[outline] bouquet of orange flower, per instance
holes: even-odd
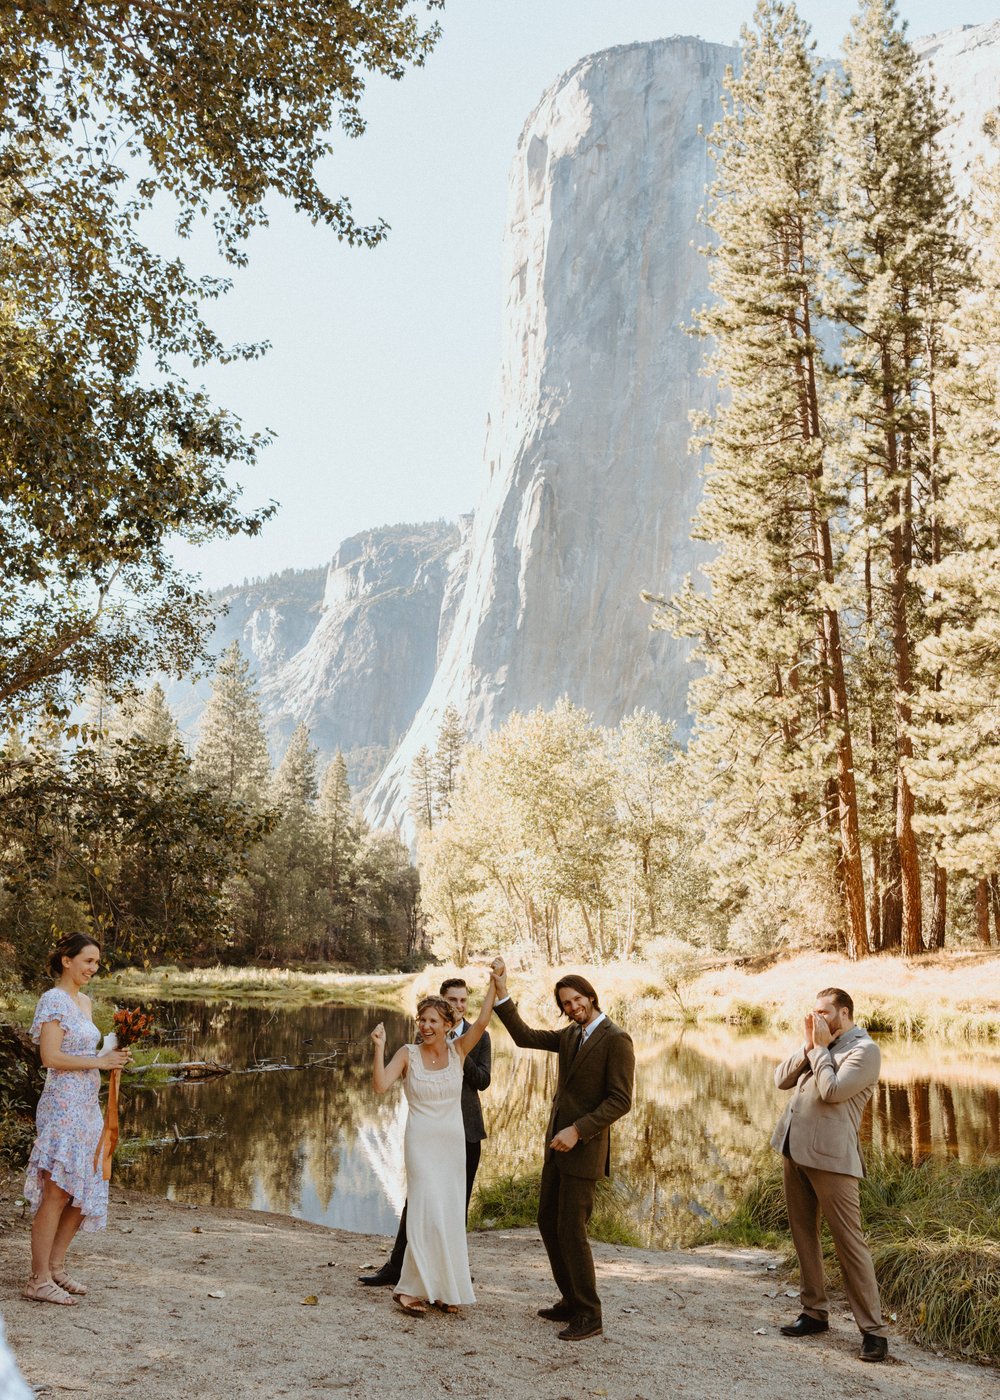
[[[126,1049],[152,1034],[154,1027],[154,1017],[136,1007],[116,1009],[113,1016],[113,1031],[105,1040],[102,1048],[104,1052],[114,1049]],[[110,1179],[112,1159],[119,1138],[119,1123],[118,1102],[121,1070],[115,1069],[110,1071],[107,1107],[103,1129],[94,1155],[94,1170],[98,1170],[98,1162],[102,1161],[102,1173],[105,1180]]]
[[[129,1009],[121,1008],[115,1010],[113,1018],[113,1033],[116,1038],[118,1048],[126,1048],[151,1035],[154,1029],[154,1020],[153,1015],[143,1012],[139,1007]]]

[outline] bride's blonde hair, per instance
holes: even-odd
[[[440,996],[430,995],[421,999],[417,1007],[417,1018],[421,1016],[426,1009],[432,1008],[438,1011],[449,1026],[454,1026],[457,1022],[458,1018],[455,1010],[447,1000]]]

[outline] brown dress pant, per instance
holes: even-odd
[[[820,1236],[820,1212],[827,1221],[844,1278],[845,1289],[856,1322],[862,1332],[887,1338],[888,1330],[883,1324],[876,1280],[870,1253],[863,1239],[859,1203],[859,1181],[853,1176],[798,1165],[785,1155],[783,1159],[785,1196],[792,1237],[799,1263],[801,1283],[800,1296],[802,1311],[813,1318],[827,1321],[828,1311]]]
[[[556,1165],[554,1152],[550,1150],[546,1155],[541,1178],[538,1214],[538,1226],[548,1255],[553,1276],[562,1296],[578,1316],[601,1323],[601,1303],[597,1293],[595,1271],[587,1227],[595,1202],[597,1180],[577,1177],[562,1173]]]

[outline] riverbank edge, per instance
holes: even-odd
[[[780,959],[737,962],[684,955],[684,959],[608,963],[600,967],[569,963],[563,967],[510,968],[510,986],[525,1012],[551,1022],[557,1015],[551,989],[561,972],[580,972],[594,983],[605,1011],[627,1029],[648,1032],[680,1025],[725,1024],[751,1031],[797,1032],[818,990],[831,986],[845,987],[855,999],[856,1019],[871,1032],[915,1040],[1000,1041],[1000,950],[963,949],[911,958],[880,954],[854,963],[832,953],[806,952]],[[102,980],[97,994],[124,999],[198,999],[253,1003],[324,1003],[388,1008],[413,1015],[418,998],[437,989],[444,977],[464,975],[475,998],[489,976],[485,964],[430,966],[417,973],[371,975],[261,968],[149,969],[122,972]]]
[[[553,1292],[537,1229],[523,1229],[470,1236],[480,1305],[459,1318],[402,1319],[392,1308],[387,1290],[362,1290],[355,1274],[380,1262],[390,1241],[251,1210],[187,1205],[113,1185],[110,1229],[81,1239],[74,1264],[93,1287],[78,1311],[40,1310],[18,1298],[28,1258],[28,1220],[0,1223],[0,1298],[14,1351],[32,1383],[55,1390],[85,1387],[94,1400],[109,1400],[140,1378],[145,1400],[199,1393],[225,1400],[258,1395],[300,1397],[320,1391],[370,1397],[404,1393],[418,1374],[429,1391],[438,1377],[475,1399],[494,1393],[497,1357],[503,1356],[505,1395],[514,1400],[548,1394],[654,1395],[665,1374],[682,1377],[682,1393],[692,1400],[714,1400],[718,1395],[791,1394],[810,1382],[850,1394],[860,1377],[857,1334],[842,1297],[834,1294],[831,1333],[817,1344],[790,1342],[777,1333],[797,1305],[786,1293],[782,1262],[772,1251],[722,1245],[667,1252],[596,1243],[594,1250],[605,1313],[605,1337],[580,1348],[563,1348],[533,1313]],[[996,1382],[995,1372],[979,1365],[949,1361],[893,1332],[891,1366],[879,1371],[879,1392],[896,1400],[986,1400]],[[158,1323],[155,1334],[133,1322],[145,1299],[156,1299]],[[0,1180],[0,1218],[11,1215],[10,1181]]]

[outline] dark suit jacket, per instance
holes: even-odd
[[[479,1096],[480,1092],[488,1088],[491,1082],[491,1043],[488,1030],[465,1059],[463,1066],[463,1080],[461,1103],[466,1140],[470,1142],[479,1142],[487,1137]],[[465,1019],[456,1029],[456,1034],[463,1034],[471,1024]]]
[[[631,1109],[634,1075],[634,1050],[630,1036],[605,1016],[576,1055],[574,1051],[581,1031],[574,1023],[558,1031],[534,1029],[524,1024],[512,1000],[494,1008],[516,1044],[525,1048],[546,1050],[558,1054],[558,1081],[546,1135],[546,1148],[563,1174],[590,1179],[610,1174],[610,1125]],[[552,1152],[548,1145],[555,1133],[574,1124],[581,1139],[570,1152]]]

